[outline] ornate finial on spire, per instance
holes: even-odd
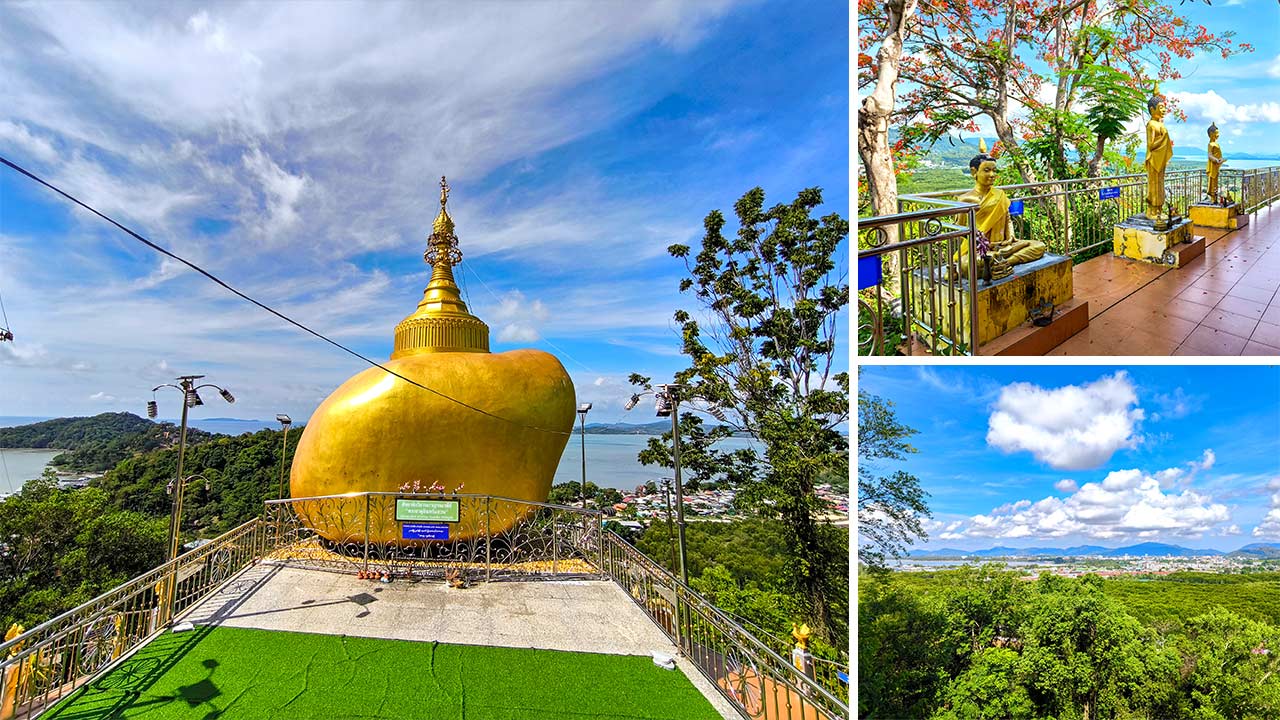
[[[441,176],[440,185],[440,210],[433,224],[433,231],[430,237],[427,249],[424,253],[424,261],[433,266],[442,261],[451,266],[458,264],[462,258],[462,254],[458,247],[458,241],[455,231],[455,226],[447,211],[446,206],[450,189],[445,176]]]
[[[392,359],[422,352],[488,352],[488,326],[469,312],[454,278],[452,267],[460,263],[462,259],[454,224],[446,209],[450,189],[443,175],[440,180],[440,206],[423,258],[432,268],[430,280],[416,311],[397,325]]]
[[[979,150],[980,154],[984,154],[984,155],[988,153],[988,148],[985,143],[985,139],[980,137]]]

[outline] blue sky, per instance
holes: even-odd
[[[858,387],[894,402],[898,419],[919,432],[910,441],[919,451],[900,464],[882,464],[877,470],[903,469],[917,476],[930,497],[929,548],[1054,547],[1088,544],[1116,547],[1150,540],[1201,548],[1234,549],[1250,542],[1280,541],[1280,368],[1259,366],[1150,366],[1121,368],[1102,366],[987,367],[899,366],[863,367]]]
[[[597,422],[621,420],[631,371],[665,379],[682,366],[672,312],[693,305],[676,290],[684,265],[664,252],[671,243],[697,244],[708,210],[725,210],[748,188],[761,185],[768,204],[790,201],[803,187],[820,186],[829,211],[848,217],[848,6],[818,3],[796,13],[787,3],[694,3],[334,4],[0,4],[0,151],[159,243],[193,260],[251,295],[378,360],[390,356],[393,326],[415,308],[430,272],[420,258],[438,205],[438,178],[447,174],[464,262],[455,271],[472,311],[490,325],[493,350],[536,347],[558,355]],[[200,408],[207,415],[305,418],[327,394],[364,365],[305,335],[147,249],[5,168],[0,173],[0,288],[16,342],[0,344],[0,415],[60,415],[143,409],[152,386],[182,373],[202,373],[237,392],[237,406]],[[634,423],[655,419],[646,411],[624,416]]]

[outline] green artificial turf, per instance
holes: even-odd
[[[42,717],[63,720],[104,720],[108,718],[187,719],[278,718],[287,719],[400,718],[416,720],[529,720],[584,717],[689,720],[721,717],[681,672],[661,669],[646,657],[461,645],[219,627],[162,635],[109,674],[81,690]]]

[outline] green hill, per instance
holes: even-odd
[[[126,412],[104,413],[90,417],[61,418],[14,427],[0,429],[0,448],[50,448],[68,450],[52,458],[51,464],[65,470],[81,472],[104,471],[137,454],[177,445],[181,429],[171,423],[156,423]],[[194,445],[215,438],[214,434],[188,427],[187,444]]]

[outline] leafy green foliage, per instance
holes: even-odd
[[[681,480],[686,492],[718,487],[721,483],[732,486],[742,483],[751,471],[754,454],[747,449],[730,452],[715,450],[713,446],[717,441],[733,436],[733,430],[725,425],[716,425],[707,430],[701,418],[694,413],[681,413],[679,418],[680,440]],[[668,430],[660,438],[654,437],[649,438],[645,449],[638,454],[638,460],[643,465],[653,465],[674,469],[672,442],[672,433]],[[643,378],[644,384],[648,384],[648,378]]]
[[[1188,588],[1250,587],[1260,601],[1269,593],[1270,578],[1208,582],[1197,576],[1147,582],[1184,613],[1174,622],[1137,615],[1116,590],[1135,580],[1104,580],[1093,574],[1074,579],[1043,574],[1033,583],[995,564],[933,573],[867,573],[860,582],[859,623],[859,716],[866,718],[1053,718],[1060,720],[1095,718],[1275,718],[1280,712],[1280,661],[1274,649],[1280,641],[1280,626],[1242,616],[1200,596],[1178,598]]]
[[[863,391],[858,392],[858,446],[859,462],[858,475],[859,561],[874,569],[884,567],[887,557],[901,557],[907,544],[913,543],[915,538],[928,538],[921,524],[921,517],[931,516],[925,501],[927,494],[920,486],[918,478],[900,469],[889,475],[877,475],[876,461],[890,460],[900,461],[915,450],[908,442],[915,430],[898,422],[892,408],[892,403]]]
[[[86,601],[162,562],[167,548],[167,520],[113,507],[104,491],[94,488],[62,490],[48,471],[45,477],[26,483],[21,492],[0,503],[0,613],[0,626],[7,627],[13,622],[21,622],[28,628]]]
[[[848,441],[837,428],[848,419],[849,377],[833,365],[848,354],[837,348],[840,313],[848,306],[847,261],[837,262],[837,252],[846,245],[850,224],[836,212],[816,219],[811,214],[823,201],[819,188],[803,189],[792,203],[765,208],[763,189],[753,188],[734,204],[739,227],[733,238],[724,235],[726,220],[719,210],[707,214],[701,248],[695,252],[686,245],[671,245],[668,253],[685,261],[689,276],[681,281],[680,290],[692,293],[701,307],[701,318],[682,308],[675,314],[691,366],[676,374],[676,382],[688,385],[688,397],[700,397],[730,412],[766,449],[761,463],[753,451],[741,455],[739,499],[744,506],[783,521],[789,589],[805,598],[807,620],[819,637],[826,637],[841,620],[833,616],[832,603],[846,580],[833,572],[842,560],[819,518],[826,510],[813,489],[822,473],[848,471]]]

